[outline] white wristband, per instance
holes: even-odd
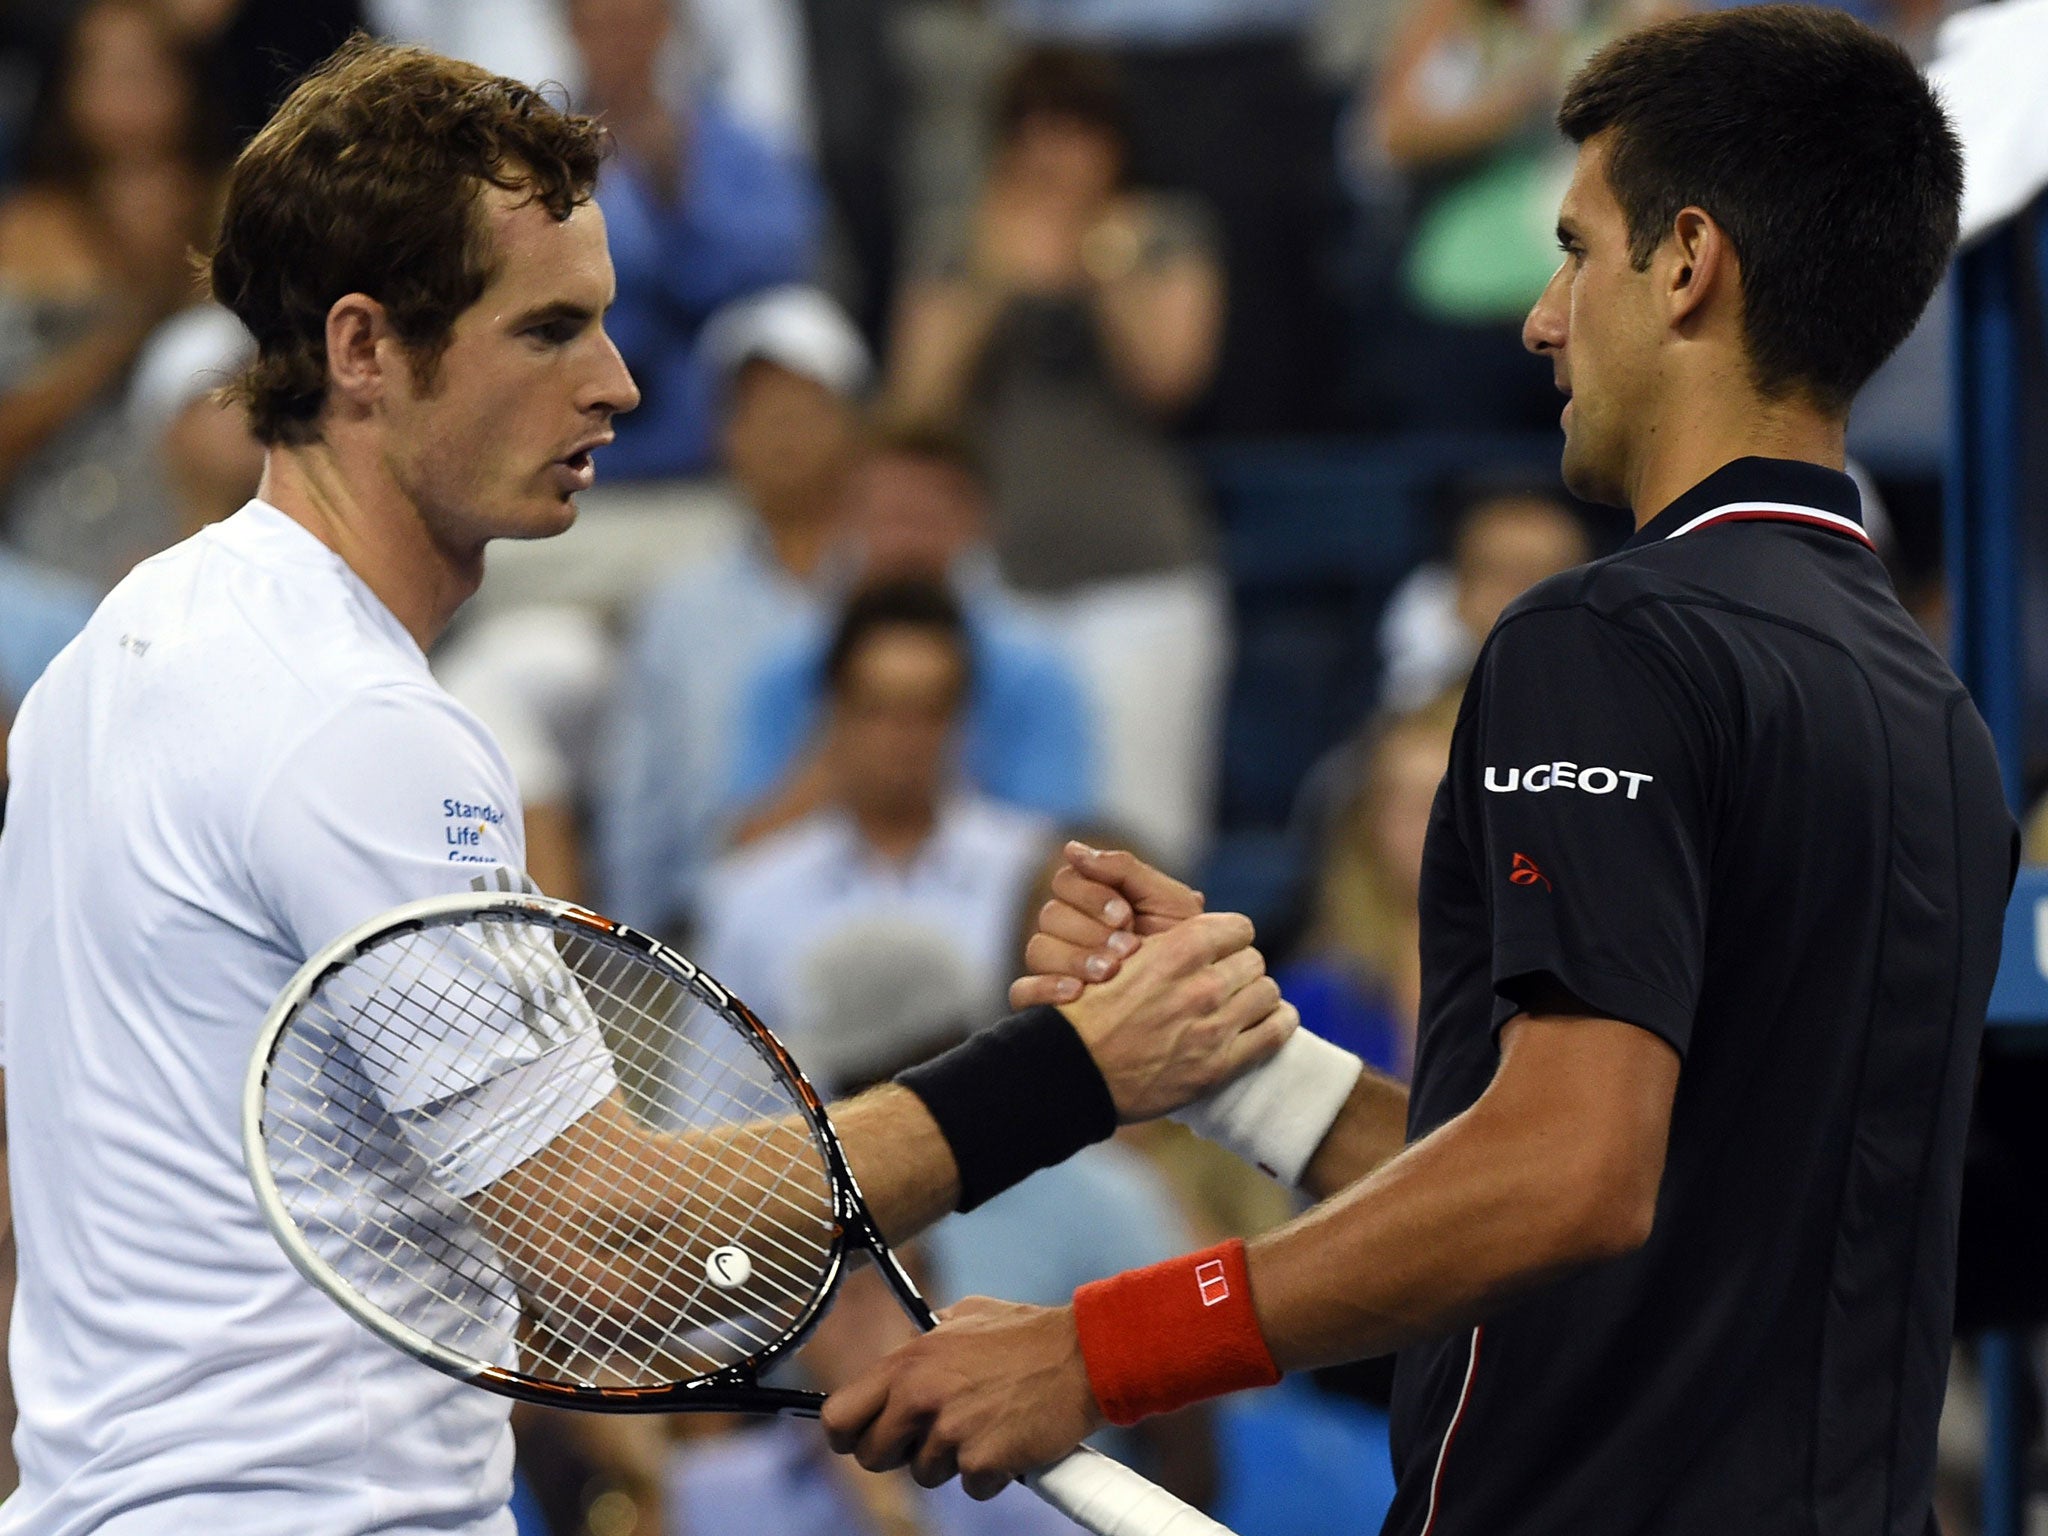
[[[1359,1056],[1298,1027],[1273,1057],[1213,1093],[1174,1112],[1172,1117],[1290,1186],[1297,1185],[1312,1155],[1330,1130],[1365,1066]]]

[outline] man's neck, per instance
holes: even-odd
[[[423,651],[430,649],[462,604],[481,583],[484,552],[451,550],[433,538],[417,507],[380,471],[353,462],[350,453],[322,441],[306,445],[272,447],[256,495],[303,526],[342,560],[398,620]]]
[[[1629,489],[1629,503],[1639,529],[1684,493],[1727,464],[1751,456],[1803,461],[1841,470],[1846,460],[1846,418],[1825,413],[1798,398],[1767,402],[1748,390],[1700,389],[1681,411],[1665,413],[1673,419],[1654,424],[1642,463]]]
[[[928,842],[936,827],[937,813],[934,807],[921,807],[914,810],[894,811],[854,808],[854,821],[864,841],[882,857],[899,864],[908,863]]]

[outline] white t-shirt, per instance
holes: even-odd
[[[311,951],[401,900],[520,881],[524,843],[510,769],[482,726],[438,687],[412,638],[340,559],[284,514],[260,502],[134,570],[28,696],[10,743],[12,786],[0,856],[0,1024],[20,1276],[10,1339],[22,1487],[0,1510],[0,1533],[242,1536],[508,1532],[512,1448],[505,1402],[419,1365],[361,1327],[294,1272],[255,1209],[239,1143],[239,1095],[253,1038],[270,1002]]]
[[[875,852],[846,813],[821,811],[721,860],[706,882],[696,958],[791,1044],[800,1061],[815,1049],[818,1032],[828,1027],[804,983],[808,962],[850,924],[890,920],[922,926],[952,942],[979,986],[968,1021],[991,1016],[1020,965],[1025,902],[1034,879],[1055,846],[1055,825],[1045,817],[970,792],[945,799],[932,834],[910,859],[900,862]]]

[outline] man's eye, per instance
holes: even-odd
[[[545,322],[530,329],[528,334],[540,342],[550,345],[563,345],[573,340],[580,330],[579,322],[564,319]]]

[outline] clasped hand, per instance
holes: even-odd
[[[1266,972],[1248,920],[1233,914],[1205,914],[1200,894],[1125,853],[1103,853],[1072,842],[1024,956],[1031,972],[1010,988],[1013,1007],[1056,1004],[1068,1015],[1108,1080],[1121,1118],[1128,1122],[1162,1115],[1220,1086],[1276,1051],[1299,1022]],[[957,1474],[970,1496],[989,1499],[1013,1478],[1057,1460],[1103,1422],[1082,1360],[1071,1307],[1040,1307],[973,1297],[942,1313],[940,1328],[906,1345],[830,1396],[822,1416],[831,1446],[873,1471],[909,1465],[917,1481],[929,1488]]]

